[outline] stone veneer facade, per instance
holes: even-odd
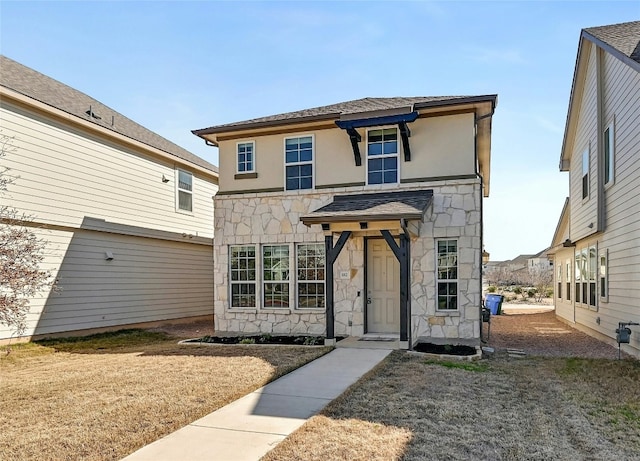
[[[479,180],[445,181],[388,187],[348,187],[309,191],[229,194],[215,196],[215,227],[214,250],[215,272],[215,297],[214,308],[216,332],[227,332],[291,334],[324,334],[326,329],[324,309],[293,309],[229,308],[229,245],[256,245],[257,274],[261,274],[260,244],[291,244],[291,267],[295,267],[295,243],[324,243],[324,233],[319,224],[308,227],[300,222],[300,217],[331,202],[334,195],[429,189],[433,190],[433,201],[421,224],[419,237],[411,237],[411,338],[414,343],[418,340],[479,342],[481,291],[480,281],[481,263],[481,185]],[[335,334],[339,336],[361,336],[364,332],[364,264],[364,236],[381,236],[377,231],[353,232],[334,265]],[[436,241],[440,238],[458,239],[458,311],[436,312]],[[257,284],[256,298],[259,307],[262,291],[259,277]],[[344,281],[337,276],[342,271],[349,271],[351,278]],[[290,292],[295,294],[295,280],[291,280]]]

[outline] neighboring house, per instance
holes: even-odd
[[[491,122],[497,99],[496,95],[463,97],[368,98],[197,130],[193,132],[219,148],[221,180],[215,203],[215,321],[217,331],[317,334],[325,334],[330,344],[336,336],[391,335],[405,348],[420,340],[451,343],[479,343],[480,329],[482,246],[482,199],[489,194]]]
[[[532,256],[527,259],[527,266],[530,271],[541,271],[550,270],[553,266],[553,262],[549,258],[548,251],[551,249],[547,248]]]
[[[211,315],[213,307],[213,271],[212,246],[213,196],[217,189],[218,175],[216,167],[130,120],[87,95],[3,56],[0,60],[0,127],[2,135],[11,137],[14,150],[2,159],[2,165],[11,168],[8,174],[18,177],[2,202],[34,217],[29,225],[37,235],[48,242],[43,267],[50,270],[57,281],[57,291],[42,293],[31,301],[26,338],[80,331],[84,333],[112,327]],[[0,340],[9,338],[13,332],[0,325]]]
[[[570,196],[565,203],[553,240],[551,253],[555,260],[556,312],[559,317],[592,335],[614,343],[619,322],[640,322],[640,21],[585,29],[581,32],[560,162],[560,170],[569,172]],[[628,351],[640,356],[640,327],[634,326]]]

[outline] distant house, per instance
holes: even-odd
[[[213,308],[213,271],[212,248],[213,196],[217,191],[218,173],[216,167],[141,126],[85,94],[3,56],[0,60],[0,128],[3,135],[11,137],[14,149],[1,161],[18,180],[10,187],[7,204],[34,217],[29,225],[38,236],[48,241],[45,268],[51,270],[57,281],[58,291],[41,293],[31,301],[26,338],[78,332],[84,333],[117,327],[147,324],[151,322],[211,316]],[[0,325],[0,340],[9,338],[13,332]]]
[[[408,347],[420,340],[451,343],[479,343],[480,327],[482,248],[482,199],[489,195],[491,122],[497,99],[496,95],[467,97],[368,98],[197,130],[193,132],[219,148],[221,181],[215,200],[215,322],[217,331],[314,334],[325,334],[330,343],[337,335],[376,338],[382,335],[399,340],[400,347]]]
[[[527,266],[529,270],[534,271],[532,270],[542,271],[549,270],[553,266],[553,262],[549,258],[548,254],[549,248],[547,248],[532,256],[527,259]]]
[[[619,322],[640,322],[640,21],[583,29],[580,37],[559,169],[569,173],[570,196],[566,201],[554,236],[550,253],[555,260],[556,312],[558,316],[590,334],[613,343]],[[633,330],[628,351],[640,356],[640,327],[635,326]]]

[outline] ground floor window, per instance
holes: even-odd
[[[263,247],[262,257],[263,287],[263,308],[289,308],[289,245],[267,245]]]
[[[596,246],[589,246],[576,251],[575,260],[575,303],[582,304],[586,307],[595,308],[597,305],[597,284],[598,262]]]
[[[600,299],[604,301],[608,301],[608,263],[607,265],[608,258],[608,254],[607,250],[601,250],[599,257],[599,271]]]
[[[557,279],[556,277],[557,283],[557,297],[558,299],[562,299],[562,265],[558,263],[557,268]]]
[[[230,246],[230,274],[231,308],[256,307],[256,257],[255,246]]]
[[[325,308],[325,249],[324,244],[301,244],[297,246],[297,304],[298,308]]]
[[[566,261],[566,300],[569,301],[571,300],[571,262],[568,258]]]
[[[437,306],[438,310],[454,310],[458,309],[458,255],[457,240],[437,240]]]

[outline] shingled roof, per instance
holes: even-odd
[[[433,190],[421,190],[417,191],[386,192],[351,195],[339,195],[333,197],[333,202],[320,208],[300,219],[306,225],[317,223],[355,221],[377,221],[401,219],[421,219],[428,207],[433,196]]]
[[[411,107],[414,110],[431,107],[488,101],[495,101],[496,95],[486,96],[445,96],[423,97],[411,97],[365,98],[291,112],[273,115],[236,122],[219,125],[191,131],[198,136],[209,134],[280,125],[295,122],[301,122],[340,119],[340,116]]]
[[[84,120],[162,151],[212,172],[218,173],[217,167],[157,134],[147,129],[100,102],[81,92],[45,75],[23,65],[5,56],[0,55],[0,85],[35,100]]]
[[[607,45],[625,57],[640,65],[640,21],[630,22],[584,29],[583,33],[589,36],[605,45]],[[635,69],[640,71],[640,66]]]

